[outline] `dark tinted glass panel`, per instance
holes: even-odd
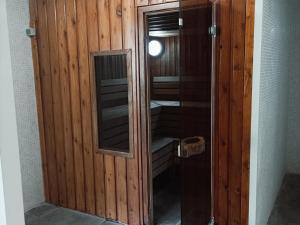
[[[129,153],[129,117],[128,96],[129,92],[128,85],[128,72],[127,59],[128,54],[116,54],[112,55],[98,55],[94,57],[95,67],[96,99],[97,103],[98,148],[104,150],[108,150],[126,153]]]
[[[182,144],[181,142],[181,149],[187,149],[192,146],[187,143],[196,137],[203,141],[204,145],[199,144],[197,148],[200,154],[196,154],[181,161],[182,185],[182,225],[208,225],[211,218],[211,78],[211,38],[208,32],[212,19],[210,1],[196,0],[197,1],[182,0],[180,3],[181,18],[183,19],[183,25],[180,30],[180,65],[181,69],[180,78],[181,123],[180,127]]]

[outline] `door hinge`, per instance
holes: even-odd
[[[217,36],[218,32],[217,26],[215,25],[213,25],[209,27],[209,32],[208,30],[209,34],[210,35],[215,38]]]
[[[178,23],[179,27],[182,27],[183,25],[183,18],[179,18]]]
[[[26,35],[31,38],[31,37],[35,37],[36,35],[36,28],[30,27],[26,29]]]

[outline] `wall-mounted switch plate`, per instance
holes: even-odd
[[[36,36],[36,29],[34,28],[30,27],[26,29],[26,34],[28,37],[32,37]]]

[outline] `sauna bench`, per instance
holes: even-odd
[[[153,141],[151,146],[152,154],[152,173],[154,178],[174,164],[174,154],[176,147],[176,143],[178,143],[178,138],[168,137],[167,134],[153,135],[163,129],[160,125],[161,119],[165,117],[169,117],[169,115],[163,116],[164,110],[167,110],[169,108],[173,108],[176,110],[179,106],[179,101],[151,101],[151,116]],[[104,109],[102,117],[102,128],[106,131],[103,140],[107,143],[118,146],[122,143],[126,143],[129,137],[128,130],[128,105],[122,105]]]

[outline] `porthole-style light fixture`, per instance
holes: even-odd
[[[163,50],[163,46],[161,42],[157,40],[151,40],[148,45],[148,49],[149,53],[152,57],[156,57],[162,54]]]

